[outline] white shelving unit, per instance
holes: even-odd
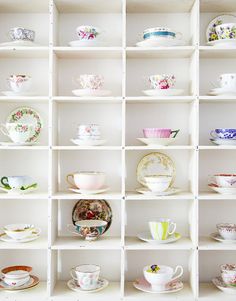
[[[218,172],[235,172],[235,162],[236,147],[221,147],[210,145],[209,130],[218,127],[235,127],[236,97],[212,97],[205,95],[220,73],[235,72],[236,48],[216,49],[205,45],[205,29],[211,19],[219,14],[236,12],[235,0],[53,0],[20,0],[0,0],[0,42],[7,41],[6,32],[13,26],[24,26],[36,30],[36,42],[41,46],[29,48],[0,47],[0,90],[6,90],[6,77],[12,73],[26,73],[32,75],[34,87],[39,96],[10,98],[0,95],[0,122],[4,122],[8,114],[18,106],[26,105],[35,108],[43,118],[44,128],[38,145],[34,147],[0,147],[0,164],[1,176],[12,174],[27,174],[37,179],[40,189],[37,193],[16,197],[0,193],[0,215],[1,225],[18,222],[30,222],[42,228],[42,237],[32,243],[22,244],[0,243],[0,267],[23,263],[33,266],[34,274],[40,277],[40,285],[32,289],[13,294],[0,292],[0,301],[46,301],[145,300],[215,301],[220,300],[233,301],[235,297],[223,294],[211,284],[211,279],[219,274],[219,264],[227,262],[235,262],[236,246],[217,243],[209,239],[209,234],[215,231],[215,223],[235,220],[236,197],[216,194],[209,191],[207,185],[207,175]],[[160,151],[170,156],[176,164],[177,176],[174,184],[183,190],[178,194],[166,197],[149,197],[136,193],[136,168],[140,158],[153,151]],[[113,211],[113,222],[108,232],[95,242],[89,243],[69,234],[66,227],[71,221],[72,209],[78,199],[95,199],[107,199]],[[143,265],[156,263],[174,266],[181,264],[184,268],[184,289],[178,293],[166,295],[145,294],[132,287],[132,281],[141,276]],[[101,266],[101,275],[109,280],[109,287],[97,294],[78,294],[68,289],[66,283],[71,268],[82,263],[95,263]],[[108,183],[111,189],[108,193],[94,196],[73,194],[67,191],[66,174],[78,170],[104,170],[108,176]],[[146,27],[165,25],[183,33],[187,46],[154,49],[134,47],[140,32]],[[183,237],[179,242],[157,246],[144,243],[136,238],[138,233],[145,230],[150,219],[162,216],[171,217],[177,224],[177,228]],[[148,97],[141,95],[146,86],[145,77],[152,73],[174,73],[177,78],[177,87],[185,89],[184,96],[172,97]],[[76,87],[71,79],[83,73],[93,73],[104,74],[106,87],[112,90],[112,97],[82,98],[73,96],[71,90]],[[146,126],[168,127],[181,130],[176,144],[158,149],[141,145],[135,138],[142,136],[142,129]],[[90,148],[73,146],[70,140],[75,133],[77,123],[99,123],[108,142],[106,146]],[[106,47],[84,48],[71,48],[67,46],[68,42],[76,38],[75,28],[83,23],[97,25],[105,30]]]

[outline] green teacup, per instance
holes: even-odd
[[[155,240],[165,240],[167,239],[169,235],[171,235],[175,232],[176,228],[176,223],[171,222],[171,221],[172,220],[168,219],[161,218],[160,220],[154,221],[149,222],[149,227],[151,234],[152,238]],[[172,227],[172,231],[171,229]]]

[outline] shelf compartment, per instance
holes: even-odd
[[[187,58],[191,57],[195,49],[195,47],[191,46],[177,46],[175,47],[157,47],[155,48],[151,47],[147,48],[141,47],[127,47],[126,50],[126,54],[127,58],[131,59],[134,58],[134,59],[141,58],[147,59],[160,58]]]
[[[221,301],[223,297],[224,301],[235,301],[235,295],[231,295],[225,294],[217,288],[216,288],[214,284],[210,282],[202,282],[201,284],[200,282],[200,287],[199,300],[208,301],[208,300],[212,300],[217,301],[217,300]]]
[[[199,47],[200,53],[200,58],[216,59],[219,58],[236,58],[236,47],[228,47],[224,49],[220,48],[216,48],[211,46],[201,46]]]
[[[226,0],[222,1],[212,0],[211,1],[207,0],[201,0],[200,3],[200,10],[203,14],[203,12],[208,12],[220,13],[225,12],[231,13],[234,11],[236,11],[236,7],[235,2],[234,0]]]

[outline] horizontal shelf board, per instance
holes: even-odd
[[[199,149],[202,150],[236,150],[236,146],[232,146],[228,145],[225,146],[221,145],[209,145],[205,146],[199,146]]]
[[[27,0],[20,0],[20,5],[18,1],[14,0],[0,0],[0,12],[3,13],[45,13],[49,12],[49,1],[47,0],[34,1],[33,5],[32,6],[32,2]]]
[[[228,301],[235,301],[235,295],[231,295],[227,294],[224,293],[213,285],[214,284],[210,282],[208,283],[200,283],[199,288],[199,300],[208,301],[218,301],[216,300],[223,301],[221,300]],[[216,276],[218,276],[217,274]]]
[[[220,13],[227,12],[231,13],[235,11],[236,11],[236,9],[235,0],[226,0],[222,1],[214,0],[201,0],[200,3],[200,11],[203,12],[209,12],[213,13],[215,12]]]
[[[86,97],[67,96],[54,96],[53,99],[53,101],[57,103],[61,103],[66,104],[64,103],[69,103],[74,104],[72,103],[90,104],[102,104],[117,103],[121,103],[123,98],[121,97],[90,97],[92,98]]]
[[[103,193],[99,194],[87,195],[74,193],[66,192],[59,192],[52,195],[52,199],[66,199],[64,200],[70,199],[74,200],[81,199],[102,199],[119,200],[122,198],[122,194],[118,192],[110,192],[102,194]]]
[[[1,191],[0,192],[0,199],[41,199],[48,199],[49,195],[47,192],[34,192],[26,194],[20,195],[16,195],[8,193]]]
[[[71,290],[67,287],[67,282],[65,281],[58,281],[55,286],[52,296],[53,301],[56,300],[67,301],[88,301],[95,300],[108,301],[112,300],[116,301],[120,300],[121,295],[120,284],[119,282],[109,282],[109,283],[108,287],[98,293],[94,294],[92,294],[78,293]]]
[[[228,58],[226,59],[236,58],[236,47],[228,47],[224,49],[210,46],[201,46],[199,47],[200,53],[200,58],[208,58],[212,59],[219,58]]]
[[[45,96],[15,96],[11,97],[5,96],[0,96],[0,103],[4,104],[5,103],[16,103],[20,102],[20,104],[25,103],[45,103],[49,102],[49,97]]]
[[[116,237],[102,236],[100,238],[95,241],[90,242],[85,240],[78,236],[71,237],[67,237],[65,236],[63,237],[58,237],[54,243],[53,244],[51,248],[57,250],[66,250],[93,249],[98,249],[96,250],[103,249],[107,250],[114,249],[121,249],[121,239],[120,237]]]
[[[121,146],[96,146],[92,147],[86,146],[53,146],[52,149],[55,150],[114,150],[118,151],[123,149],[122,148]]]
[[[164,149],[169,150],[167,149],[174,150],[193,150],[196,148],[193,146],[186,145],[177,146],[179,145],[162,146],[151,146],[143,145],[141,146],[125,146],[125,149],[128,150],[147,150]]]
[[[178,96],[156,97],[138,96],[129,96],[131,97],[126,97],[125,99],[128,104],[145,103],[190,103],[196,100],[196,97],[194,96]]]
[[[69,47],[54,47],[53,49],[58,58],[75,59],[121,59],[122,57],[122,48],[120,47]]]
[[[19,47],[0,47],[0,59],[3,58],[21,58],[25,59],[30,58],[48,58],[49,56],[49,47],[42,46],[40,47],[21,47],[17,46]]]
[[[174,13],[187,12],[191,11],[192,5],[193,7],[194,0],[180,0],[182,1],[176,0],[165,0],[163,3],[163,0],[144,0],[146,1],[140,0],[127,0],[127,12],[130,13]]]
[[[208,192],[200,192],[198,196],[198,199],[201,200],[205,200],[209,199],[209,200],[213,199],[211,200],[216,200],[220,199],[225,200],[230,199],[228,200],[233,200],[235,199],[236,201],[236,195],[225,195],[214,192],[210,192],[206,191]]]
[[[142,47],[127,47],[126,50],[126,55],[128,59],[133,59],[142,58],[146,59],[161,58],[190,58],[193,53],[196,47],[192,46],[178,46],[176,47],[155,47],[157,48],[150,47],[146,48]]]
[[[99,0],[99,6],[97,0],[79,0],[81,1],[75,0],[54,0],[54,4],[55,3],[57,8],[60,13],[118,13],[122,11],[121,1],[119,0]]]
[[[190,238],[184,237],[175,242],[167,244],[155,244],[144,242],[140,240],[136,237],[126,237],[125,240],[125,249],[128,250],[189,250],[194,248],[194,247]]]
[[[200,103],[213,103],[211,104],[220,103],[235,103],[236,101],[236,96],[199,96],[199,99]]]
[[[38,150],[48,150],[51,148],[48,146],[44,146],[37,145],[33,146],[0,146],[0,150],[33,150],[31,151]]]
[[[134,287],[132,282],[126,282],[125,285],[125,300],[135,300],[139,301],[148,300],[163,300],[167,301],[172,300],[191,301],[195,300],[193,294],[193,293],[188,283],[184,283],[184,288],[180,291],[175,293],[169,294],[154,294],[142,292]]]
[[[199,242],[199,250],[236,250],[236,244],[228,244],[219,242],[214,240],[210,237],[200,237]]]
[[[12,249],[21,250],[19,249],[31,250],[48,249],[48,242],[47,237],[40,236],[37,240],[32,241],[28,243],[8,243],[0,241],[0,250],[8,249]]]
[[[182,200],[190,200],[194,199],[194,195],[192,193],[188,192],[182,192],[177,194],[166,196],[159,196],[161,197],[155,196],[148,196],[140,193],[132,192],[126,192],[126,200],[160,200],[164,199],[169,200],[175,199]]]

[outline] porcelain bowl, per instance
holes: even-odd
[[[236,224],[230,223],[219,223],[221,224],[217,224],[216,226],[219,233],[224,239],[229,240],[236,240]]]
[[[34,225],[30,224],[11,224],[4,226],[4,228],[3,229],[6,234],[13,239],[18,240],[24,239],[25,238],[31,235],[35,228]]]
[[[94,240],[96,239],[104,233],[107,226],[107,222],[106,221],[98,220],[80,220],[82,221],[77,221],[75,224],[76,228],[76,232],[87,240]]]
[[[220,266],[221,271],[221,275],[224,282],[228,285],[236,286],[236,264],[224,264]]]

